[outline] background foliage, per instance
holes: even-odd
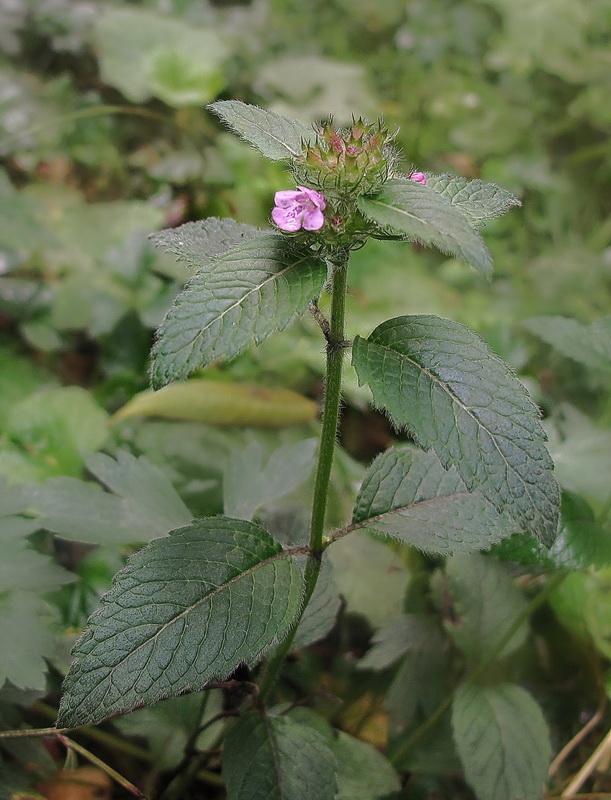
[[[434,559],[359,532],[330,548],[331,570],[289,668],[278,702],[304,698],[320,713],[309,737],[330,737],[325,720],[343,732],[333,744],[364,770],[339,776],[339,798],[459,798],[491,794],[487,770],[456,771],[479,749],[469,733],[472,710],[526,715],[541,727],[530,694],[498,678],[521,682],[544,708],[555,754],[598,710],[598,726],[554,768],[548,796],[557,796],[604,736],[611,652],[610,568],[611,402],[611,300],[609,0],[384,0],[274,0],[234,3],[179,0],[105,4],[67,0],[0,0],[0,538],[0,727],[39,726],[52,723],[70,646],[117,570],[138,547],[201,514],[265,520],[266,530],[294,545],[309,494],[323,357],[316,324],[305,318],[234,360],[211,364],[193,381],[148,394],[148,356],[153,332],[191,271],[146,240],[151,230],[213,215],[266,226],[275,190],[292,187],[280,164],[269,163],[228,134],[202,106],[213,99],[238,97],[308,122],[332,113],[340,124],[354,114],[385,118],[414,167],[496,182],[520,197],[523,206],[486,225],[486,240],[496,263],[491,285],[457,260],[430,250],[372,242],[354,256],[350,273],[349,334],[365,337],[387,317],[435,313],[474,328],[515,371],[541,407],[563,497],[564,528],[557,544],[545,554],[529,540],[505,541],[491,557]],[[76,738],[152,795],[195,748],[210,752],[194,791],[222,797],[218,772],[219,715],[238,701],[227,689],[178,698],[84,731]],[[348,367],[342,445],[333,476],[332,524],[345,524],[366,464],[396,437],[384,418],[369,410],[370,396]],[[568,574],[515,633],[491,669],[491,687],[461,685],[451,714],[409,749],[410,736],[442,704],[460,669],[486,658],[498,630],[507,630],[546,582],[546,573]],[[40,787],[62,760],[56,745],[30,740],[0,740],[1,796]],[[240,762],[231,761],[231,743],[263,734],[247,715],[228,738],[228,787],[244,779]],[[307,709],[297,708],[273,722],[299,749]],[[524,784],[504,787],[508,799],[542,780],[520,760]],[[407,778],[397,787],[374,746],[388,753]],[[611,790],[602,770],[584,784],[593,793]],[[248,491],[264,475],[265,496]],[[460,732],[458,754],[452,743],[451,728]]]

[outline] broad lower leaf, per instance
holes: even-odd
[[[522,322],[523,327],[530,331],[564,355],[592,369],[607,371],[611,370],[611,316],[604,317],[590,326],[586,326],[573,319],[559,316],[532,317]]]
[[[542,800],[551,753],[548,729],[539,706],[525,690],[514,684],[506,684],[489,687],[481,687],[471,684],[464,684],[459,689],[454,700],[453,713],[453,725],[455,741],[464,769],[467,780],[480,800]]]
[[[427,186],[440,194],[465,215],[473,226],[478,227],[484,224],[486,220],[503,215],[513,207],[521,205],[520,201],[509,192],[491,183],[487,183],[480,180],[469,180],[460,176],[452,176],[448,174],[437,175],[427,174]]]
[[[226,784],[228,800],[302,800],[309,797],[318,800],[334,800],[337,791],[336,774],[336,761],[323,735],[309,725],[302,725],[287,717],[262,717],[255,713],[249,713],[240,718],[230,729],[223,746],[223,776]]]
[[[377,457],[367,472],[356,501],[353,516],[353,527],[362,527],[397,538],[424,551],[447,554],[484,549],[515,531],[517,527],[510,518],[501,516],[479,491],[469,492],[453,465],[446,471],[434,452],[423,453],[407,445],[394,447]]]
[[[113,494],[102,491],[94,485],[69,477],[51,478],[42,485],[31,488],[31,501],[34,508],[41,516],[37,524],[65,539],[98,544],[143,542],[165,535],[170,531],[190,522],[192,515],[164,474],[144,457],[137,458],[124,451],[118,451],[116,460],[102,453],[92,454],[85,460],[89,471],[111,490]]]
[[[209,266],[214,258],[221,255],[238,245],[265,234],[262,230],[246,224],[238,223],[230,218],[220,219],[213,216],[200,221],[186,223],[176,228],[163,230],[151,235],[150,238],[155,245],[176,256],[178,261],[185,262],[194,268],[200,269]]]
[[[153,352],[152,381],[156,389],[171,381],[185,378],[193,370],[221,358],[231,358],[253,343],[259,343],[273,332],[283,329],[297,313],[303,312],[309,301],[320,294],[327,277],[326,264],[309,253],[296,254],[288,241],[277,235],[267,234],[239,245],[211,262],[205,270],[195,275],[176,299],[159,331]]]
[[[253,146],[266,157],[272,160],[283,160],[301,155],[304,144],[312,142],[317,138],[313,129],[294,119],[235,100],[213,102],[207,107],[218,115],[234,133]]]
[[[468,556],[459,554],[446,561],[446,574],[449,584],[449,596],[453,604],[453,613],[445,622],[444,627],[457,646],[471,662],[481,661],[494,653],[499,643],[526,608],[526,601],[516,586],[506,567],[493,558],[475,554]],[[501,658],[516,650],[524,643],[528,633],[528,624],[524,621],[496,657]]]
[[[200,520],[150,544],[131,558],[126,567],[117,574],[114,585],[92,617],[73,651],[74,660],[65,681],[58,725],[70,727],[99,721],[115,713],[154,703],[159,699],[201,689],[214,678],[225,678],[241,663],[251,664],[287,633],[298,614],[302,599],[301,571],[264,530],[252,523],[220,517]]]
[[[232,454],[226,466],[223,480],[224,500],[224,511],[227,516],[243,519],[251,519],[259,507],[282,497],[298,487],[307,480],[314,467],[314,459],[318,439],[308,439],[299,442],[282,445],[268,457],[264,459],[264,448],[259,442],[253,441],[243,449]]]
[[[331,747],[332,751],[337,761],[337,780],[339,788],[335,800],[383,800],[401,789],[398,776],[390,762],[372,745],[340,730]]]
[[[431,188],[407,179],[394,178],[386,182],[377,195],[358,198],[358,207],[365,216],[383,228],[425,244],[433,245],[443,252],[457,256],[473,266],[479,272],[488,276],[492,271],[492,262],[490,254],[481,237],[462,213],[448,199]]]
[[[501,513],[508,513],[523,530],[529,531],[547,545],[553,542],[558,524],[559,490],[552,472],[553,464],[544,444],[545,436],[540,424],[538,410],[521,384],[502,361],[494,355],[480,337],[458,323],[433,316],[416,315],[395,318],[382,323],[366,340],[356,336],[353,348],[353,362],[361,382],[371,386],[375,407],[386,409],[394,425],[408,430],[421,447],[434,450],[446,469],[453,464],[469,491],[478,490]]]

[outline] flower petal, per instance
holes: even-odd
[[[324,224],[325,219],[321,210],[317,208],[303,214],[303,227],[305,230],[312,231],[319,230]]]

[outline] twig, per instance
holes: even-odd
[[[605,708],[605,704],[603,704],[590,719],[561,750],[554,759],[551,764],[548,771],[549,777],[553,777],[561,765],[573,750],[599,723],[603,716]]]
[[[611,729],[606,735],[592,754],[561,794],[561,798],[574,798],[583,784],[591,775],[601,761],[611,753]]]

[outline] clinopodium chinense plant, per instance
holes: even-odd
[[[407,732],[395,731],[386,758],[369,745],[333,732],[326,720],[292,706],[280,689],[287,656],[312,641],[303,624],[323,635],[316,621],[325,616],[326,550],[360,532],[383,535],[437,558],[446,556],[451,569],[482,583],[505,586],[497,560],[477,553],[518,541],[534,548],[551,546],[558,528],[559,493],[538,412],[523,386],[480,337],[461,324],[431,315],[400,316],[383,322],[367,338],[346,339],[344,322],[350,254],[370,238],[428,244],[465,261],[485,277],[492,273],[491,257],[479,231],[483,224],[519,203],[509,192],[482,181],[420,172],[402,173],[399,155],[385,125],[358,120],[344,129],[329,123],[313,130],[281,115],[235,101],[220,101],[210,107],[235,133],[266,157],[286,162],[296,188],[277,192],[268,230],[213,217],[154,235],[155,243],[198,268],[160,326],[152,355],[152,384],[157,389],[219,359],[228,359],[287,326],[296,315],[311,311],[320,327],[326,348],[325,393],[310,520],[300,545],[284,546],[255,521],[256,502],[239,519],[226,516],[197,519],[150,544],[130,558],[79,639],[65,684],[59,726],[78,726],[227,680],[242,664],[251,668],[252,681],[227,720],[222,756],[223,778],[230,800],[265,798],[324,800],[355,797],[349,788],[352,769],[364,762],[376,773],[382,795],[399,791],[398,772],[411,768],[407,755],[416,742],[452,720],[456,754],[463,762],[466,778],[481,800],[538,799],[543,791],[549,748],[546,724],[534,699],[499,669],[489,671],[515,638],[524,619],[493,632],[477,659],[457,634],[455,645],[465,653],[464,674],[456,678],[448,700],[436,708],[416,697]],[[342,528],[327,529],[326,514],[340,408],[342,369],[349,353],[360,384],[368,384],[374,402],[413,443],[393,446],[372,463],[360,487],[351,518]],[[420,614],[411,615],[396,653],[375,656],[383,667],[410,650],[410,636],[428,635],[416,646],[421,658],[443,658],[442,629],[428,623],[424,603]],[[495,766],[505,727],[513,731],[512,759]],[[409,252],[406,248],[405,292],[410,292]],[[317,303],[323,291],[329,293],[328,314]],[[503,780],[496,785],[490,772],[499,768]]]

